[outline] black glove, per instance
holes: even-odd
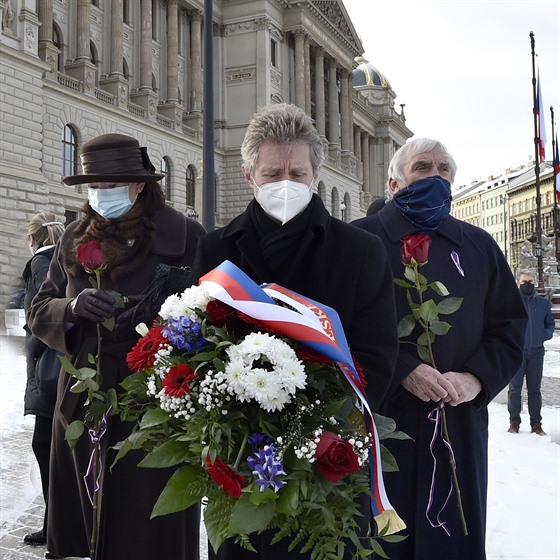
[[[115,300],[111,295],[102,290],[91,288],[86,288],[77,297],[70,302],[68,309],[67,318],[69,322],[77,323],[85,319],[96,323],[100,323],[114,314]]]

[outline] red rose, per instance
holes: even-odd
[[[230,468],[225,462],[218,458],[212,463],[210,458],[207,454],[206,461],[206,467],[209,474],[213,481],[221,487],[230,497],[237,498],[241,497],[242,493],[242,488],[246,486],[246,482],[242,475]]]
[[[129,368],[132,372],[138,372],[145,368],[152,367],[155,361],[155,355],[162,343],[166,341],[162,333],[164,327],[157,326],[150,329],[146,335],[138,341],[134,347],[127,353],[126,361]]]
[[[336,482],[347,474],[355,472],[360,468],[357,456],[351,444],[347,441],[342,439],[333,433],[325,430],[320,436],[315,455],[315,460],[314,464],[321,473],[331,482]]]
[[[407,236],[401,240],[402,244],[401,251],[402,263],[406,265],[410,264],[413,258],[417,263],[424,263],[428,261],[428,255],[431,242],[431,237],[428,235],[415,234]]]
[[[178,364],[170,369],[163,380],[162,384],[165,389],[166,394],[175,397],[181,397],[186,393],[190,393],[191,389],[189,383],[199,377],[199,375],[194,373],[191,367],[186,364]]]
[[[208,302],[206,309],[206,313],[209,317],[213,325],[217,327],[225,327],[230,333],[234,330],[236,325],[239,321],[236,310],[230,306],[218,300],[212,300]]]
[[[92,272],[96,270],[105,268],[107,264],[101,245],[98,241],[91,241],[81,244],[77,248],[77,257],[80,264],[85,268],[87,272]]]

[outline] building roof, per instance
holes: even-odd
[[[354,59],[358,64],[357,68],[353,70],[353,86],[374,86],[387,87],[392,89],[390,84],[384,75],[362,56],[359,56]]]

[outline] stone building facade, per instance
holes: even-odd
[[[0,301],[2,309],[16,286],[28,254],[25,242],[27,222],[36,211],[50,210],[67,222],[77,218],[87,197],[82,186],[62,186],[60,177],[79,172],[79,147],[96,135],[112,132],[134,135],[147,148],[153,163],[166,174],[162,184],[170,205],[194,217],[203,215],[203,131],[204,0],[0,0],[0,231],[2,235]],[[312,116],[324,141],[328,157],[319,178],[318,192],[333,215],[348,221],[363,216],[371,200],[383,195],[388,165],[393,153],[412,135],[402,110],[395,110],[395,93],[386,79],[361,56],[364,50],[341,0],[214,0],[213,5],[214,156],[215,226],[224,225],[245,208],[252,195],[242,176],[239,149],[249,120],[258,107],[281,101],[298,104]]]

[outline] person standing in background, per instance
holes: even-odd
[[[43,353],[48,351],[48,346],[34,335],[27,324],[23,327],[26,332],[25,346],[26,350],[27,378],[24,399],[24,415],[35,415],[35,422],[32,440],[32,448],[39,467],[43,497],[45,501],[45,510],[42,529],[24,536],[23,541],[31,545],[46,545],[50,449],[52,436],[52,422],[57,392],[46,393],[38,387],[36,376],[39,360]],[[22,275],[26,286],[26,294],[24,300],[24,307],[26,318],[33,299],[47,275],[55,245],[64,232],[64,226],[52,212],[42,212],[34,215],[28,224],[27,243],[32,255],[26,264]],[[49,367],[57,367],[60,371],[61,364],[49,363]],[[56,373],[52,372],[54,378]]]
[[[553,336],[555,325],[550,303],[543,297],[538,295],[535,290],[536,275],[529,270],[521,270],[517,276],[517,281],[528,317],[523,353],[523,364],[519,370],[510,382],[508,392],[508,410],[510,418],[510,426],[507,432],[518,434],[521,421],[521,393],[524,379],[526,379],[529,418],[530,417],[531,432],[541,436],[547,435],[542,428],[542,420],[541,411],[542,403],[541,386],[545,351],[544,342]]]

